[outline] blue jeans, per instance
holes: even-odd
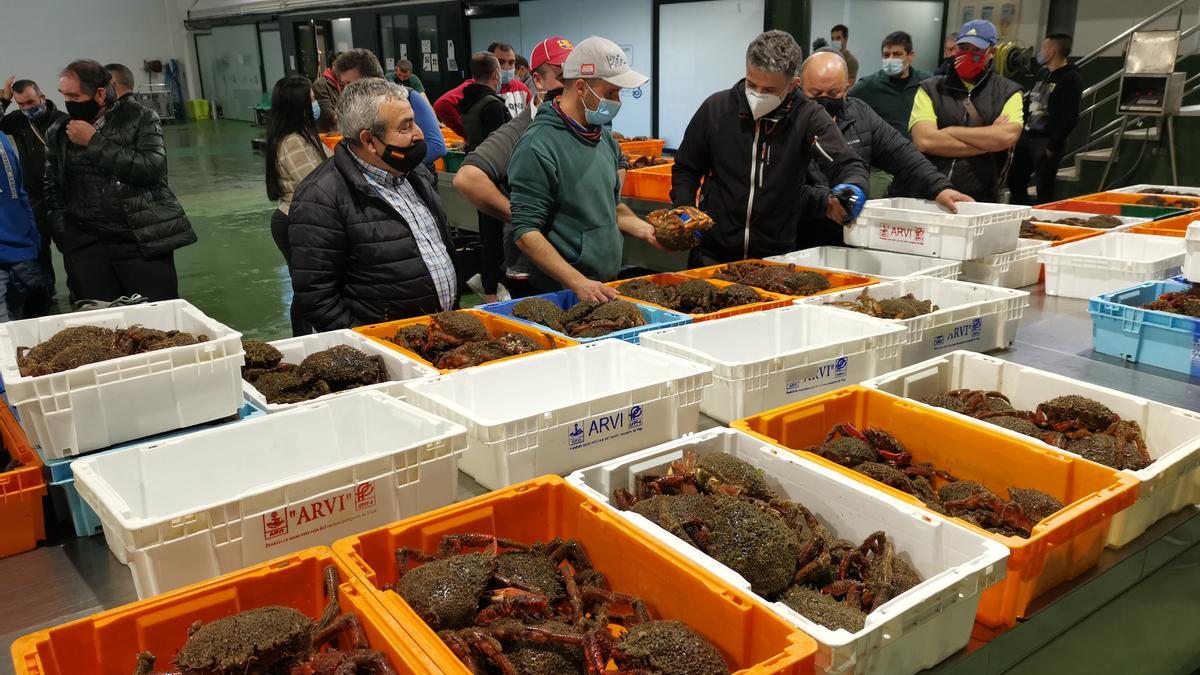
[[[30,292],[46,289],[50,284],[50,279],[36,258],[16,263],[0,263],[0,323],[21,318],[24,303]]]

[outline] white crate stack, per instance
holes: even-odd
[[[110,551],[131,569],[140,599],[313,546],[331,544],[334,540],[450,504],[457,498],[457,456],[465,446],[465,429],[378,391],[356,393],[229,425],[75,460],[72,466],[81,498],[98,513]]]
[[[724,423],[862,381],[899,367],[905,328],[896,323],[816,305],[796,305],[789,307],[643,333],[640,337],[642,347],[678,356],[713,369],[713,384],[705,388],[699,410]]]
[[[922,578],[921,584],[895,597],[867,616],[864,628],[854,633],[828,629],[779,602],[770,602],[752,592],[745,578],[637,513],[617,510],[617,514],[665,545],[747,593],[818,641],[817,672],[887,675],[912,673],[931,667],[967,645],[982,592],[1004,578],[1009,551],[1005,546],[943,519],[930,518],[923,511],[783,449],[773,447],[739,431],[721,428],[706,431],[572,473],[567,481],[610,507],[614,489],[637,490],[636,477],[647,472],[662,476],[668,466],[689,451],[702,455],[719,452],[729,453],[757,467],[781,497],[806,505],[833,535],[858,543],[877,530],[883,530],[894,544],[896,555],[912,565]]]
[[[1038,252],[1051,246],[1051,242],[1019,239],[1015,250],[1003,253],[999,253],[968,261],[963,261],[960,280],[1007,288],[1022,288],[1038,283],[1041,271],[1041,264],[1038,258]]]
[[[801,250],[778,256],[767,257],[766,261],[788,263],[805,267],[822,269],[849,274],[863,274],[888,279],[922,276],[955,279],[959,277],[962,263],[956,261],[895,252],[835,246],[821,246]]]
[[[1188,225],[1185,240],[1185,258],[1183,270],[1183,275],[1189,282],[1200,283],[1200,223],[1193,222]]]
[[[1045,294],[1050,295],[1086,299],[1105,293],[1120,290],[1140,282],[1165,279],[1177,274],[1184,261],[1187,245],[1184,238],[1117,232],[1102,235],[1041,250],[1038,255],[1045,268]]]
[[[603,340],[584,345],[532,355],[482,368],[468,369],[407,384],[407,402],[467,427],[469,442],[458,467],[491,490],[546,474],[562,474],[697,431],[702,390],[712,382],[711,368],[674,356],[657,352],[617,340]]]
[[[961,261],[1012,251],[1016,248],[1021,222],[1029,217],[1030,207],[973,202],[957,203],[958,213],[951,213],[933,201],[908,198],[890,198],[868,201],[858,219],[845,230],[845,242],[852,246]]]
[[[240,369],[244,362],[240,333],[208,317],[186,301],[174,300],[148,304],[118,307],[43,317],[0,324],[0,371],[10,404],[15,406],[31,443],[40,447],[46,459],[60,459],[178,429],[237,415],[243,400]],[[17,357],[18,349],[35,347],[65,328],[86,325],[120,329],[137,325],[166,331],[177,330],[207,336],[207,342],[122,357],[48,375],[27,377],[20,374]]]
[[[959,351],[869,380],[863,385],[891,394],[916,400],[958,389],[997,391],[1007,396],[1017,410],[1034,410],[1038,404],[1059,396],[1074,394],[1087,397],[1102,403],[1124,419],[1137,422],[1143,432],[1149,454],[1156,461],[1142,470],[1125,472],[1141,480],[1137,503],[1114,515],[1107,542],[1110,547],[1121,547],[1139,536],[1161,518],[1200,501],[1200,413],[1181,409],[1096,385],[979,354]],[[1027,440],[1031,439],[999,426],[989,425],[991,429]]]
[[[328,332],[302,336],[269,342],[283,354],[282,362],[298,365],[309,355],[340,345],[347,345],[368,355],[380,357],[387,372],[387,380],[383,382],[324,395],[309,402],[318,402],[360,391],[379,389],[398,398],[404,399],[404,382],[438,375],[440,371],[413,359],[396,350],[385,347],[376,341],[349,330],[336,330]],[[249,383],[243,380],[243,388],[247,399],[257,407],[271,413],[289,409],[308,402],[293,404],[272,404],[267,402],[266,397]]]
[[[1019,323],[1029,302],[1029,292],[952,280],[922,277],[884,282],[863,288],[798,299],[795,304],[826,304],[854,301],[864,291],[877,301],[911,294],[921,300],[930,300],[938,309],[928,314],[895,322],[905,327],[907,331],[901,353],[901,365],[910,365],[944,353],[960,349],[983,352],[1007,348],[1014,341]],[[854,310],[837,308],[847,313]]]

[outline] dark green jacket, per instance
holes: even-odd
[[[55,242],[64,253],[80,249],[99,242],[135,242],[144,258],[158,257],[195,242],[196,236],[181,206],[167,183],[167,164],[161,124],[157,114],[132,100],[116,102],[107,112],[103,123],[86,147],[69,152],[65,120],[48,131],[45,196],[48,212],[47,218]],[[68,161],[76,164],[68,168]]]
[[[864,101],[880,116],[907,139],[912,140],[908,125],[914,98],[920,83],[931,76],[928,72],[912,67],[908,80],[900,80],[890,77],[881,70],[858,80],[850,90],[849,95]]]
[[[607,130],[602,130],[598,144],[587,142],[574,133],[547,102],[517,144],[508,169],[514,242],[530,231],[540,231],[564,259],[590,280],[605,281],[613,280],[619,271],[623,252],[623,238],[616,224],[616,207],[619,197],[617,171],[620,149]],[[539,289],[556,285],[549,276],[532,273]]]

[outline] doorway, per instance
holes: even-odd
[[[325,69],[331,65],[334,52],[332,22],[328,20],[309,19],[308,22],[294,23],[294,35],[296,48],[299,58],[298,69],[300,73],[315,81]]]

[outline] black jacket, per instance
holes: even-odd
[[[51,100],[45,102],[47,110],[38,121],[31,120],[19,109],[9,113],[0,118],[0,132],[13,137],[22,165],[24,176],[24,185],[35,214],[40,220],[44,212],[44,190],[46,157],[46,147],[45,140],[51,127],[56,123],[67,118],[66,113],[59,111]],[[0,111],[7,107],[7,102],[1,101]]]
[[[382,198],[375,195],[346,144],[339,143],[331,160],[323,163],[303,180],[294,194],[289,213],[290,267],[296,301],[304,318],[319,331],[346,328],[442,311],[436,288],[408,223]],[[405,177],[436,219],[451,260],[455,258],[447,220],[437,193],[430,188],[429,169],[421,165]]]
[[[468,151],[475,149],[489,136],[511,119],[504,99],[491,88],[483,84],[473,83],[464,89],[462,98],[457,107],[462,117],[465,134],[466,147]]]
[[[783,254],[794,250],[798,231],[806,227],[818,227],[825,213],[827,191],[800,189],[808,183],[807,170],[817,157],[834,184],[852,183],[867,191],[869,178],[866,164],[851,150],[824,109],[796,92],[771,113],[756,121],[749,112],[744,79],[728,90],[715,93],[704,102],[692,118],[676,154],[672,177],[671,199],[674,205],[696,204],[695,194],[704,179],[698,206],[712,217],[716,225],[702,235],[698,256],[693,256],[692,263],[713,263]]]
[[[1083,87],[1079,69],[1075,64],[1068,64],[1052,72],[1043,68],[1037,81],[1025,97],[1025,132],[1033,136],[1046,137],[1050,139],[1048,147],[1055,155],[1060,154],[1067,140],[1078,121]]]
[[[97,130],[87,147],[68,152],[71,143],[66,134],[66,120],[60,120],[48,132],[45,195],[49,225],[57,245],[64,254],[100,242],[134,242],[145,259],[159,257],[196,241],[196,236],[181,206],[167,183],[167,164],[161,125],[157,114],[133,101],[119,101],[106,112],[104,125]],[[116,218],[97,220],[96,213],[118,214]],[[88,175],[87,181],[76,181],[72,176]],[[79,164],[69,168],[68,159]]]

